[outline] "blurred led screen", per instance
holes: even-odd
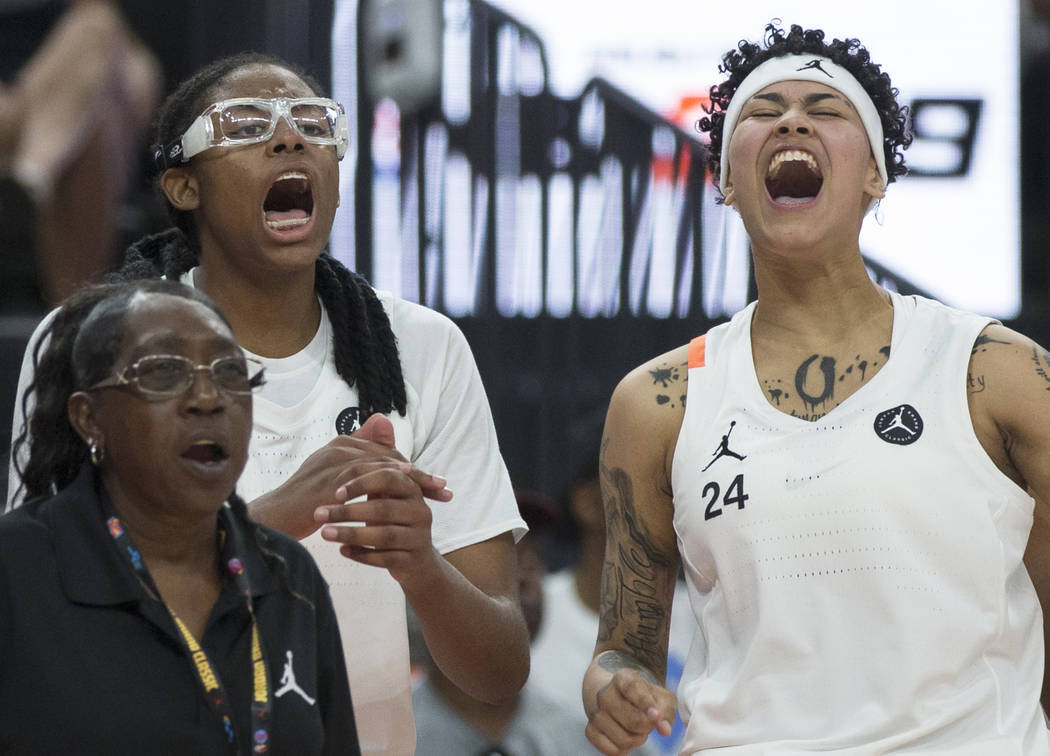
[[[599,76],[698,140],[695,124],[710,86],[720,81],[719,57],[740,39],[759,40],[771,18],[825,30],[828,37],[858,36],[899,90],[899,100],[912,108],[915,139],[905,158],[911,173],[892,185],[877,212],[866,220],[860,243],[865,257],[894,276],[951,305],[1002,318],[1016,317],[1020,309],[1018,10],[1016,0],[982,4],[979,12],[962,12],[958,4],[934,0],[885,0],[876,7],[833,0],[708,2],[699,0],[604,1],[576,0],[493,0],[492,4],[535,35],[548,69],[544,83],[532,42],[520,29],[499,44],[513,64],[499,69],[498,88],[532,97],[542,85],[559,98],[577,98]],[[478,175],[468,155],[448,147],[448,129],[430,129],[419,165],[441,165],[441,182],[423,180],[424,190],[442,194],[442,215],[405,220],[417,208],[394,177],[402,170],[397,114],[379,107],[373,134],[375,257],[375,284],[427,302],[427,283],[414,290],[416,278],[441,288],[446,309],[454,315],[472,315],[482,242],[484,196],[494,195],[500,223],[494,239],[498,312],[507,315],[608,315],[601,280],[617,281],[618,258],[603,256],[601,235],[618,224],[617,211],[600,196],[625,179],[612,161],[576,188],[575,205],[562,199],[557,175],[544,185],[522,171],[516,149],[498,148],[494,181]],[[710,188],[704,200],[703,259],[696,265],[720,270],[706,278],[724,289],[714,297],[704,282],[704,308],[709,316],[728,315],[746,303],[747,241],[735,212],[712,204]],[[470,117],[470,76],[468,51],[469,2],[445,0],[442,103],[449,126]],[[668,225],[660,216],[659,172],[654,173],[647,273],[638,279],[648,290],[646,315],[675,317],[670,297],[661,305],[660,291],[684,291],[681,275],[659,276],[659,249]],[[337,28],[335,71],[335,95],[345,100],[357,92],[346,72],[354,55]],[[435,270],[419,275],[430,254],[413,229],[439,226],[443,248],[434,250]],[[585,208],[566,239],[559,239],[559,206]],[[343,217],[335,233],[353,223],[345,217],[352,186],[344,160]],[[515,110],[497,110],[492,117],[518,128]],[[542,199],[549,215],[546,226],[533,221]],[[659,152],[659,130],[653,132],[654,156]],[[604,243],[618,256],[620,240]],[[668,207],[677,207],[674,193],[666,193]]]

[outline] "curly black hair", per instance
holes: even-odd
[[[850,72],[870,96],[880,116],[884,135],[883,143],[889,183],[907,172],[901,151],[910,145],[912,136],[908,127],[909,115],[908,108],[897,103],[898,90],[892,86],[889,75],[881,71],[881,66],[871,61],[869,51],[856,38],[825,40],[825,33],[818,29],[804,29],[798,25],[792,25],[786,34],[775,19],[766,26],[763,44],[741,40],[736,47],[723,55],[718,71],[728,76],[722,83],[711,87],[709,117],[701,118],[697,123],[698,130],[709,133],[707,163],[717,188],[720,179],[723,130],[725,114],[738,87],[755,68],[771,58],[797,54],[814,54],[826,57]]]
[[[322,253],[315,263],[315,291],[323,303],[332,325],[334,359],[337,371],[347,384],[357,388],[362,418],[374,413],[407,412],[407,396],[398,348],[385,310],[368,281],[361,275],[348,269],[330,254]],[[256,65],[271,65],[285,69],[299,78],[319,97],[326,93],[315,79],[299,67],[275,56],[253,51],[215,60],[181,83],[162,105],[155,120],[153,137],[155,145],[167,145],[182,135],[196,117],[212,102],[216,90],[229,75],[243,68]],[[176,280],[200,262],[199,239],[191,214],[174,208],[157,186],[175,228],[140,240],[127,250],[122,267],[107,280],[123,281],[164,276]]]

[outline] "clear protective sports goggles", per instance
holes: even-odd
[[[267,141],[272,137],[281,118],[285,119],[305,141],[315,144],[335,146],[337,157],[341,160],[349,145],[349,130],[347,117],[342,104],[327,98],[234,98],[215,103],[201,113],[180,138],[163,147],[158,145],[154,150],[154,159],[159,169],[163,170],[186,162],[196,155],[212,147],[245,145]]]

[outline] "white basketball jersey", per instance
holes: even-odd
[[[923,298],[893,295],[894,315],[889,361],[868,382],[815,423],[776,410],[755,376],[750,339],[753,305],[691,344],[686,411],[673,460],[674,522],[698,631],[678,692],[681,714],[688,723],[683,754],[719,748],[719,755],[801,753],[823,751],[856,754],[920,751],[925,754],[1050,754],[1050,742],[1039,701],[1043,668],[1042,614],[1022,561],[1035,503],[995,467],[975,436],[967,404],[968,363],[976,337],[990,321]]]

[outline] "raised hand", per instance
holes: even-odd
[[[336,498],[346,503],[319,507],[315,513],[316,521],[329,524],[322,529],[322,538],[341,544],[341,552],[344,556],[369,565],[385,568],[402,584],[411,577],[425,578],[428,566],[436,567],[437,555],[432,546],[431,529],[432,517],[430,509],[423,499],[425,495],[445,501],[452,497],[442,478],[423,474],[409,463],[389,458],[363,461],[353,466],[353,475],[337,489]],[[374,444],[393,443],[393,431],[387,418],[373,415],[359,430],[360,438]],[[339,526],[334,523],[353,523]]]
[[[632,668],[618,668],[608,683],[597,694],[597,708],[590,712],[586,735],[592,744],[607,756],[624,756],[644,744],[653,728],[665,736],[670,735],[678,700],[673,693],[649,679],[649,675]]]
[[[308,457],[299,468],[284,484],[251,502],[250,509],[257,520],[299,539],[311,535],[323,522],[338,521],[316,513],[320,510],[338,509],[359,493],[350,493],[346,486],[364,475],[384,470],[396,470],[415,485],[422,496],[439,501],[447,501],[452,498],[442,478],[430,475],[412,466],[394,447],[393,427],[386,416],[373,415],[352,435],[338,435]],[[377,482],[370,479],[370,486]]]

